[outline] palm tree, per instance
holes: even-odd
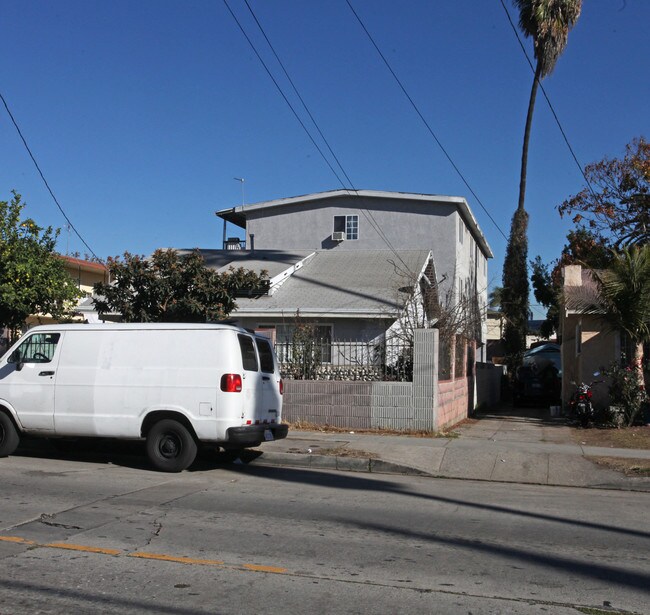
[[[503,309],[507,317],[505,336],[507,353],[511,358],[509,362],[514,368],[518,363],[521,355],[525,349],[525,330],[529,308],[529,286],[527,274],[528,245],[527,240],[528,215],[524,207],[529,141],[536,96],[540,80],[550,74],[567,43],[569,30],[573,27],[581,12],[582,0],[513,0],[520,13],[519,26],[525,35],[533,38],[536,63],[535,74],[530,96],[524,135],[522,155],[518,206],[512,219],[510,233],[503,270]]]
[[[530,95],[523,144],[518,209],[523,211],[524,205],[529,141],[533,114],[538,86],[540,81],[552,72],[559,57],[567,45],[569,31],[577,20],[581,12],[582,0],[514,0],[514,4],[519,10],[519,26],[524,35],[533,39],[536,63],[535,74]]]
[[[613,259],[607,270],[592,270],[592,274],[598,285],[599,295],[597,303],[583,308],[583,313],[599,315],[615,330],[625,333],[634,344],[634,353],[632,359],[640,386],[644,385],[643,372],[643,343],[650,341],[650,243],[642,246],[634,246],[613,254]]]
[[[489,292],[488,299],[488,307],[493,309],[500,310],[502,306],[502,300],[503,288],[500,286],[496,286]]]

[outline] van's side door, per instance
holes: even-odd
[[[54,431],[54,406],[56,373],[60,351],[61,333],[38,332],[27,336],[0,367],[0,398],[4,398],[13,406],[24,429]]]

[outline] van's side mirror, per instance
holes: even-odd
[[[16,363],[16,371],[21,371],[24,365],[24,363],[22,360],[21,354],[19,349],[16,349],[10,356],[7,361],[7,363]]]

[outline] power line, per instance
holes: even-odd
[[[268,45],[283,71],[292,88],[319,134],[340,169],[351,187],[354,184],[346,172],[320,128],[314,117],[310,111],[289,74],[262,26],[250,5],[248,0],[244,0],[247,7]]]
[[[68,225],[75,233],[94,258],[101,262],[101,261],[76,229],[58,201],[44,175],[24,137],[14,117],[9,108],[4,96],[0,92],[0,98],[28,153],[48,191]]]
[[[592,195],[595,199],[600,200],[593,189],[571,145],[552,104],[540,79],[538,84],[549,107],[564,140],[574,160]],[[503,0],[499,0],[506,14],[508,20],[523,53],[534,75],[535,75],[535,69],[517,29]]]
[[[407,91],[399,78],[382,52],[363,22],[351,4],[350,0],[346,0],[347,4],[393,77],[406,97],[445,156],[470,192],[474,197],[488,217],[506,241],[508,238],[472,188],[439,139]]]
[[[300,101],[343,174],[349,182],[351,190],[347,187],[333,167],[290,102],[279,84],[257,50],[252,41],[228,4],[227,0],[224,3],[254,52],[283,98],[322,157],[341,185],[344,190],[354,192],[358,198],[364,199],[360,197],[358,189],[354,187],[353,183],[343,166],[331,147],[306,104],[273,46],[247,0],[245,0],[246,5],[266,41]],[[360,209],[362,213],[374,230],[405,267],[409,268],[394,247],[375,219],[371,212],[367,209]]]
[[[255,54],[262,65],[273,82],[276,88],[313,144],[325,162],[341,184],[345,189],[345,185],[311,134],[276,80],[265,62],[259,53],[240,22],[230,7],[227,0],[222,0]]]

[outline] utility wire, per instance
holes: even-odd
[[[407,91],[399,78],[382,52],[372,36],[355,10],[349,0],[345,0],[347,4],[381,58],[391,74],[410,103],[445,156],[470,192],[474,197],[488,217],[506,241],[508,238],[504,232],[481,201],[447,151]]]
[[[574,160],[592,195],[596,200],[600,200],[596,194],[583,169],[572,147],[550,100],[540,79],[538,84],[548,105],[565,142]],[[535,69],[517,29],[503,0],[499,0],[506,14],[507,18],[533,74],[535,74]]]
[[[247,7],[263,36],[285,75],[292,87],[294,92],[300,101],[302,105],[326,146],[347,180],[349,185],[353,185],[352,181],[346,172],[320,128],[314,117],[307,106],[303,98],[300,94],[294,82],[290,76],[283,63],[250,5],[248,0],[244,0]]]
[[[348,181],[351,189],[347,187],[324,154],[290,102],[275,78],[257,50],[252,41],[228,4],[227,0],[223,1],[262,65],[285,101],[289,106],[294,115],[341,185],[348,192],[352,191],[359,197],[359,190],[355,188],[352,181],[328,142],[294,83],[280,58],[269,39],[247,0],[244,0],[247,7],[293,89],[330,152],[343,174]],[[375,219],[369,209],[360,209],[370,225],[389,248],[408,270],[408,267],[394,247]]]
[[[230,7],[227,0],[222,0],[255,54],[262,65],[273,82],[276,88],[286,103],[321,156],[332,172],[337,178],[340,184],[345,188],[346,186],[309,131],[291,103],[288,99],[267,65],[259,53],[240,22]]]
[[[69,226],[75,233],[94,258],[101,262],[101,261],[80,234],[72,223],[60,204],[53,192],[24,137],[2,93],[0,93],[0,98],[27,151],[40,176],[44,183],[49,193]]]

